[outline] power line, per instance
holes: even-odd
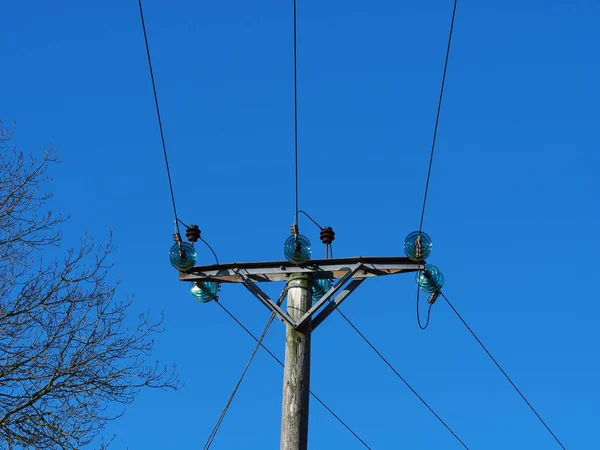
[[[309,391],[311,396],[316,400],[343,426],[367,449],[372,450],[363,439],[359,437],[357,433],[351,428],[328,406],[313,392]],[[216,302],[223,310],[227,314],[251,337],[257,342],[260,340],[240,321],[226,308],[219,302]],[[261,342],[260,345],[281,367],[284,367],[284,363]]]
[[[422,209],[419,227],[419,232],[421,232],[425,213],[427,199],[432,167],[438,129],[442,103],[444,88],[451,46],[455,18],[458,0],[454,0],[454,3],[449,33],[446,52],[443,72],[438,103],[431,149],[427,175],[423,201]]]
[[[275,317],[275,313],[272,313],[261,335],[257,341],[257,343],[248,361],[225,406],[222,411],[220,416],[212,430],[202,450],[208,450],[212,444],[228,410],[244,378],[258,350],[262,344],[262,342]]]
[[[179,228],[177,211],[171,175],[169,166],[166,146],[162,122],[159,105],[154,75],[146,29],[142,5],[142,0],[138,0],[141,21],[145,45],[149,68],[149,71],[152,85],[156,111],[160,133],[165,163],[171,198],[174,216],[176,233],[179,233]]]
[[[315,221],[306,211],[302,210],[298,210],[297,212],[298,214],[302,213],[306,217],[315,225],[320,229],[322,230],[323,228],[320,224]]]
[[[453,311],[470,333],[492,361],[527,405],[547,430],[563,450],[567,450],[555,434],[524,395],[490,352],[463,318],[444,294],[440,292],[440,294]]]
[[[368,345],[380,358],[409,389],[438,420],[458,441],[464,448],[468,450],[467,446],[459,437],[433,409],[416,391],[382,354],[370,341],[353,323],[339,308],[335,308],[343,318]]]
[[[296,0],[293,0],[293,61],[294,69],[293,67],[294,76],[293,80],[294,88],[294,147],[295,169],[295,215],[294,224],[298,225],[299,196],[298,165],[298,113],[297,90],[297,9]]]
[[[423,199],[421,215],[419,225],[419,237],[422,230],[427,201],[433,161],[441,111],[444,90],[450,52],[455,19],[458,0],[454,0],[446,51],[442,78],[439,95],[435,122],[430,155]],[[430,321],[431,308],[432,304],[429,305],[426,323],[422,326],[421,321],[419,307],[420,301],[419,288],[417,285],[416,306],[416,312],[418,325],[421,330],[425,330],[428,326]]]
[[[219,265],[219,259],[215,251],[211,245],[204,239],[200,235],[198,238],[200,241],[204,243],[206,247],[210,250],[213,255],[215,259],[216,264]],[[183,221],[178,218],[177,217],[177,221],[187,229],[189,229],[193,227],[197,227],[196,225],[192,226],[189,226],[183,222]]]
[[[216,253],[212,247],[206,240],[201,237],[199,239],[207,246],[212,253],[215,259],[217,265],[219,265],[219,261],[218,257]]]

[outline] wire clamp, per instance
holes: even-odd
[[[299,229],[297,223],[290,225],[290,231],[291,235],[293,235],[295,239],[297,239],[299,234]]]
[[[429,298],[428,300],[428,304],[433,305],[437,300],[441,292],[442,291],[437,291],[433,293],[432,293]]]

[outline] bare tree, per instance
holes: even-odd
[[[61,237],[59,229],[64,219],[44,209],[50,196],[44,191],[49,181],[46,169],[58,160],[51,150],[37,160],[6,148],[6,143],[12,136],[0,121],[0,445],[6,448],[77,449],[89,444],[101,431],[109,420],[118,418],[124,408],[111,408],[114,403],[123,405],[132,402],[142,387],[177,388],[178,382],[173,371],[146,362],[153,347],[153,338],[160,324],[142,315],[128,327],[124,324],[130,304],[129,300],[120,301],[115,298],[116,284],[107,280],[107,258],[113,250],[113,245],[98,246],[83,236],[80,248],[67,251],[63,258],[44,258],[44,250],[60,251]]]

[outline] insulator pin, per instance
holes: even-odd
[[[297,224],[294,224],[290,225],[290,231],[291,235],[295,237],[299,236],[299,229]]]
[[[182,243],[181,234],[180,236],[179,232],[174,232],[172,236],[175,243],[179,245]]]

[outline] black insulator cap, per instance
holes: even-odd
[[[335,233],[331,227],[325,227],[327,228],[322,228],[320,232],[320,238],[321,240],[325,245],[330,244],[335,240]]]
[[[192,225],[186,228],[186,235],[187,239],[191,242],[197,242],[200,238],[200,232],[201,234],[199,227],[196,225]]]

